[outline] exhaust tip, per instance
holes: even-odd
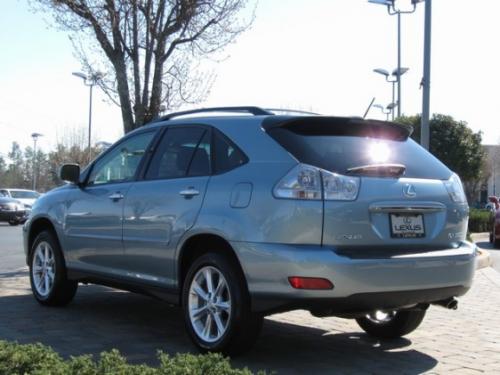
[[[458,300],[454,297],[449,298],[444,300],[437,301],[432,304],[437,305],[438,305],[451,310],[456,310],[458,307]]]
[[[446,307],[449,309],[456,310],[458,307],[458,301],[454,298],[452,298],[448,303],[448,305]]]

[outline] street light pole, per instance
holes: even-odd
[[[398,118],[401,117],[402,100],[401,95],[401,13],[399,10],[397,13],[397,26],[398,30],[397,34],[398,34],[397,40],[398,38],[397,57],[397,66],[398,72],[397,76],[398,90],[398,107],[397,105]]]
[[[392,103],[395,103],[395,85],[396,81],[391,81],[392,85]],[[392,111],[392,121],[394,121],[395,117],[394,111]]]
[[[423,88],[423,101],[422,106],[421,129],[421,144],[425,149],[429,150],[430,140],[430,87],[431,61],[431,27],[432,5],[432,0],[425,0],[425,21],[424,44],[424,74],[422,82]]]
[[[394,113],[394,108],[396,107],[396,103],[391,103],[384,107],[383,105],[379,104],[374,104],[373,107],[378,108],[380,109],[382,113],[386,115],[386,121],[389,121],[389,115]]]
[[[385,77],[386,81],[392,84],[392,103],[396,106],[398,106],[398,114],[399,112],[399,104],[395,99],[395,86],[399,79],[400,82],[400,77],[406,73],[409,69],[410,68],[402,68],[400,67],[394,70],[393,70],[391,75],[387,70],[379,68],[373,70],[374,72],[382,75]],[[393,108],[392,113],[392,120],[394,121],[395,114],[395,110]],[[391,76],[395,78],[392,79],[388,78]]]
[[[94,73],[88,77],[86,74],[79,72],[72,72],[73,75],[82,79],[85,85],[89,87],[89,109],[88,132],[88,152],[89,164],[92,159],[91,137],[92,127],[92,102],[93,88],[103,76],[103,74],[99,72]]]
[[[37,180],[37,165],[38,167],[37,158],[37,141],[39,137],[44,135],[38,133],[32,133],[31,136],[33,139],[34,144],[33,153],[33,179],[32,190],[36,192]]]
[[[398,93],[398,97],[397,101],[398,107],[398,117],[402,116],[401,115],[402,110],[401,79],[401,14],[410,14],[415,12],[417,3],[421,2],[423,0],[411,0],[412,8],[411,10],[404,10],[397,8],[395,4],[396,0],[368,0],[368,2],[380,5],[386,6],[389,15],[397,15],[397,65],[398,65],[397,69],[398,73],[397,77]]]
[[[92,159],[91,136],[91,132],[92,126],[91,128],[92,118],[92,100],[93,88],[93,84],[89,84],[89,112],[88,131],[88,146],[89,160],[89,164]]]

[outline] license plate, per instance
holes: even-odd
[[[423,219],[423,215],[419,214],[390,214],[391,237],[396,238],[420,238],[425,237],[425,232]]]

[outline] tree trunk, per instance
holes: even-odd
[[[117,89],[119,97],[123,123],[125,134],[135,129],[136,125],[134,121],[133,112],[131,104],[130,97],[126,68],[125,64],[122,58],[119,58],[114,61],[114,65],[116,72],[117,85]]]

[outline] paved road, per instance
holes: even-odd
[[[6,271],[16,269],[25,266],[25,260],[22,245],[22,226],[17,226],[13,227],[6,223],[0,222],[0,271]]]
[[[485,249],[489,252],[492,262],[492,266],[496,271],[500,272],[500,249],[498,248],[494,248],[492,244],[492,243],[489,242],[489,235],[486,233],[482,233],[478,235],[474,239],[479,247]]]
[[[333,318],[318,319],[303,311],[274,315],[266,320],[262,334],[255,348],[246,355],[233,360],[234,366],[275,371],[281,374],[328,374],[333,373],[358,374],[362,373],[385,374],[455,373],[462,374],[487,373],[500,374],[500,275],[491,268],[478,271],[472,290],[460,300],[458,311],[450,311],[437,307],[431,307],[421,327],[406,338],[387,343],[375,340],[362,333],[353,321]],[[155,352],[159,349],[171,354],[182,352],[195,352],[184,330],[180,310],[154,299],[98,286],[80,286],[75,300],[67,308],[46,308],[37,304],[30,293],[27,273],[20,250],[6,248],[10,235],[18,241],[19,228],[0,227],[0,253],[10,257],[10,267],[18,261],[22,268],[15,270],[5,268],[0,261],[0,339],[13,340],[25,343],[38,341],[51,346],[64,356],[88,353],[96,355],[102,351],[117,347],[131,362],[156,364]]]

